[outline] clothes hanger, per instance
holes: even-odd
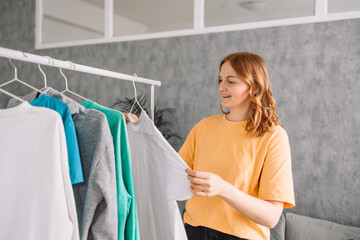
[[[81,96],[80,95],[73,92],[68,89],[68,85],[67,78],[62,71],[61,67],[60,70],[60,72],[62,76],[63,76],[65,80],[66,88],[65,90],[60,93],[65,94],[63,93],[68,92],[76,96],[85,100],[87,100],[87,99]],[[75,69],[75,65],[70,61],[66,61],[70,63],[70,68],[71,68]]]
[[[42,74],[44,78],[44,87],[41,89],[40,90],[42,91],[46,89],[47,87],[47,80],[46,75],[40,66],[40,64],[38,64],[38,67]],[[51,57],[48,56],[44,56],[46,57],[49,59],[49,63],[50,65],[52,60]]]
[[[22,102],[25,102],[25,100],[21,99],[22,98],[15,96],[17,95],[14,95],[7,91],[0,88],[0,92],[1,92],[9,96],[18,100]]]
[[[15,81],[20,83],[36,91],[42,93],[40,94],[44,93],[40,90],[22,81],[23,80],[18,79],[17,74],[17,70],[16,66],[12,63],[11,59],[9,57],[9,60],[11,64],[14,68],[15,74],[14,79],[11,80],[4,83],[0,85],[0,87],[2,87],[11,83]],[[25,58],[27,57],[23,51],[23,54]]]
[[[132,116],[132,111],[136,103],[137,103],[141,110],[144,111],[137,99],[137,92],[135,84],[135,78],[137,81],[137,76],[135,72],[133,75],[133,84],[135,95],[135,100],[131,108],[129,114],[128,112],[128,117],[130,121],[134,123],[135,121],[132,119],[131,114]]]

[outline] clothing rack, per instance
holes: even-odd
[[[64,69],[81,72],[88,73],[96,75],[118,79],[147,84],[151,85],[151,118],[154,122],[154,86],[161,86],[161,82],[159,81],[145,78],[137,77],[134,80],[134,76],[116,72],[102,69],[74,63],[68,61],[64,61],[52,58],[49,58],[45,56],[41,56],[33,54],[1,47],[0,48],[0,57],[18,60],[33,63]]]

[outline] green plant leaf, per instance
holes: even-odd
[[[157,127],[164,137],[167,140],[173,137],[177,138],[180,140],[182,140],[181,136],[173,130],[174,128],[174,123],[176,120],[176,112],[174,108],[166,108],[160,109],[155,106],[154,111],[154,123],[156,127]],[[122,112],[130,112],[131,109],[135,101],[135,98],[126,98],[122,99],[120,98],[116,98],[116,102],[111,106],[117,109]],[[150,115],[150,109],[149,98],[145,93],[141,93],[138,97],[138,102],[144,110],[149,117]],[[142,111],[138,104],[135,104],[133,108],[132,113],[139,117]]]

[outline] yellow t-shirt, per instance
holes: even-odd
[[[245,129],[247,121],[234,122],[227,120],[224,115],[215,115],[202,120],[192,129],[179,152],[179,154],[192,170],[215,173],[245,193],[263,200],[275,200],[284,202],[284,207],[287,208],[295,206],[291,164],[291,158],[289,142],[286,131],[280,126],[274,126],[260,137],[252,135]],[[270,239],[270,233],[269,228],[253,222],[219,197],[199,197],[194,195],[186,203],[186,211],[184,215],[184,222],[194,226],[203,226],[242,238],[251,239]]]

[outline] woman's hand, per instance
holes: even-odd
[[[187,174],[191,184],[191,190],[193,194],[197,196],[204,197],[222,196],[224,192],[224,186],[228,183],[225,181],[219,176],[213,173],[207,172],[195,171],[190,169],[186,169]]]
[[[208,172],[194,171],[190,169],[186,169],[191,185],[191,190],[194,195],[202,197],[209,197],[218,196],[220,197],[239,212],[254,222],[270,228],[275,227],[281,215],[283,207],[283,202],[279,201],[268,201],[259,199],[243,192],[224,180],[218,175]]]

